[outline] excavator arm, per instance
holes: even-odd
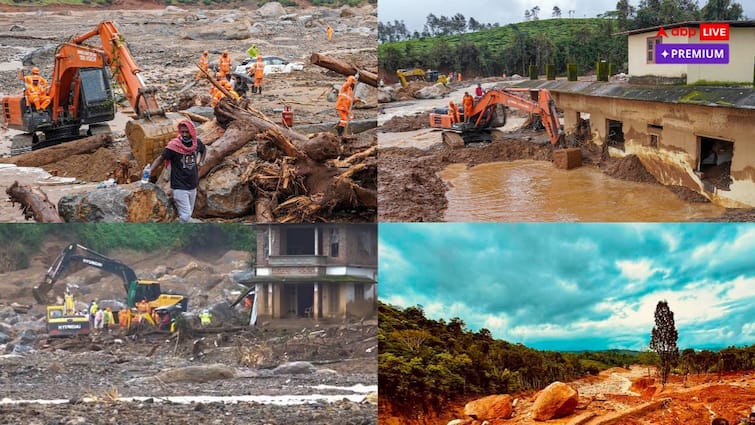
[[[95,28],[88,32],[72,38],[71,43],[79,45],[92,38],[99,36],[101,47],[105,54],[106,60],[111,69],[113,75],[118,83],[123,89],[125,95],[139,118],[148,118],[154,115],[165,116],[164,110],[159,106],[155,97],[156,89],[152,87],[147,87],[141,75],[142,70],[137,65],[124,39],[120,34],[112,21],[103,21]]]
[[[86,33],[71,38],[71,44],[84,46],[86,41],[99,37],[100,48],[104,53],[106,61],[111,70],[112,74],[122,89],[138,118],[127,122],[125,132],[130,144],[132,152],[140,168],[153,162],[156,157],[161,154],[166,144],[177,135],[176,125],[184,117],[178,114],[165,112],[159,105],[156,97],[157,89],[153,87],[148,87],[141,75],[142,71],[136,63],[124,39],[112,21],[103,21],[97,27]]]
[[[114,274],[123,280],[124,289],[128,297],[128,305],[132,308],[135,304],[135,291],[138,281],[136,274],[132,268],[118,261],[105,256],[79,244],[74,243],[67,246],[48,269],[43,283],[33,288],[33,295],[39,304],[48,304],[47,295],[59,279],[72,264],[76,263],[96,268]],[[150,300],[158,298],[160,294],[159,287],[155,287],[156,293],[149,297]]]
[[[482,128],[488,124],[483,120],[486,116],[485,112],[496,105],[502,105],[539,115],[549,137],[550,142],[554,145],[558,143],[560,126],[555,104],[548,90],[520,88],[510,88],[501,90],[496,89],[487,91],[468,114],[465,110],[465,115],[473,121],[476,129]]]

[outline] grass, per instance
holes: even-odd
[[[392,46],[404,51],[409,44],[412,51],[428,52],[440,38],[452,46],[456,45],[463,39],[479,46],[483,45],[488,47],[493,52],[499,53],[512,42],[517,32],[526,33],[531,36],[535,36],[540,33],[547,34],[551,42],[556,45],[573,41],[573,34],[585,31],[596,32],[602,19],[598,18],[580,18],[562,19],[546,19],[534,21],[529,21],[511,24],[496,28],[487,29],[471,33],[415,39],[391,43],[385,43],[378,46],[379,54],[388,46]]]
[[[703,86],[726,87],[748,87],[753,86],[753,82],[739,82],[729,81],[707,80],[699,80],[690,85],[699,86]]]

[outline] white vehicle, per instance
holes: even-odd
[[[300,62],[295,62],[291,63],[279,57],[271,56],[263,56],[263,62],[265,65],[264,70],[264,74],[285,73],[289,73],[294,70],[298,71],[303,69],[304,64]],[[256,58],[248,58],[235,68],[234,73],[247,74],[249,69],[256,63]]]

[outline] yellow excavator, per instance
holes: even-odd
[[[46,319],[48,335],[51,337],[82,335],[90,334],[91,326],[87,312],[80,313],[75,310],[73,295],[66,291],[64,298],[64,303],[61,305],[48,305],[47,310]]]
[[[402,86],[405,87],[408,85],[408,81],[420,80],[430,82],[437,82],[446,83],[445,76],[440,77],[439,71],[433,70],[425,70],[418,68],[414,68],[412,69],[398,69],[396,73]]]
[[[108,272],[120,277],[123,281],[123,286],[126,293],[126,303],[130,312],[128,325],[142,323],[163,328],[167,321],[163,320],[166,316],[171,319],[186,311],[188,306],[188,297],[180,294],[162,293],[159,282],[154,280],[138,279],[134,270],[130,267],[117,260],[108,257],[81,245],[72,243],[64,249],[47,271],[44,281],[32,289],[33,297],[41,304],[48,304],[48,294],[59,279],[68,269],[74,263],[92,267]],[[71,298],[69,309],[67,299],[63,306],[48,305],[48,322],[51,317],[52,311],[65,310],[73,310],[73,302]],[[151,314],[151,312],[161,319],[157,322]],[[119,313],[115,310],[114,317]]]

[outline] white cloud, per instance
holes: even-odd
[[[711,264],[715,261],[716,253],[721,251],[721,247],[715,240],[706,244],[696,247],[693,251],[690,257],[693,262],[704,262],[707,264]]]
[[[679,239],[676,234],[669,232],[663,231],[660,235],[664,242],[667,244],[669,252],[675,252],[679,245]]]
[[[658,270],[652,267],[652,262],[647,259],[642,259],[638,261],[626,260],[620,260],[616,261],[616,265],[624,276],[631,280],[644,282]]]

